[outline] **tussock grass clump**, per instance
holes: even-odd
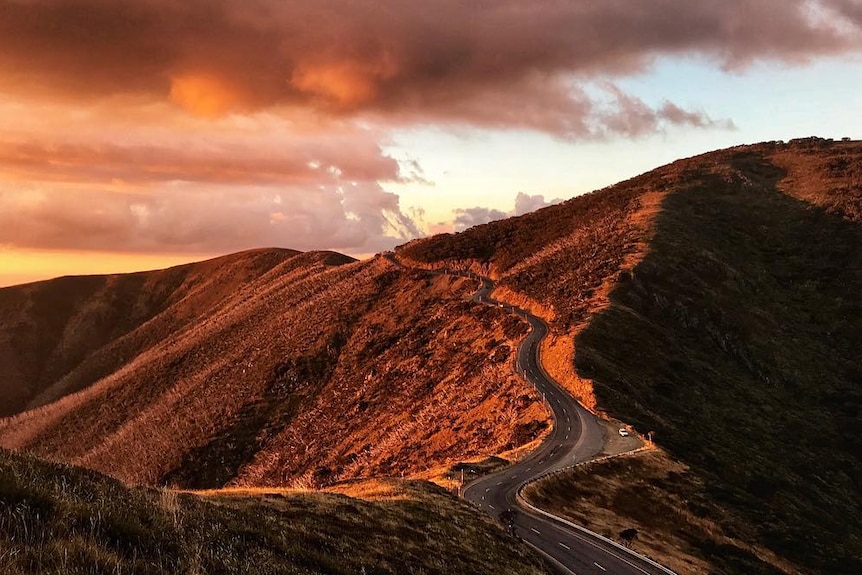
[[[543,574],[542,565],[521,545],[511,539],[483,514],[438,488],[425,483],[385,481],[373,490],[380,495],[371,502],[333,493],[212,494],[206,497],[172,491],[129,487],[97,473],[0,451],[0,572],[5,575],[44,574],[124,574],[135,575],[186,574],[307,574],[484,573]]]

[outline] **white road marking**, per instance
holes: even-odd
[[[603,571],[606,571],[606,568],[605,568],[601,565],[596,562],[594,562],[594,565]]]
[[[541,534],[541,532],[534,528],[531,528],[531,532],[532,531],[537,534]]]
[[[561,542],[559,542],[558,545],[568,550],[572,549],[571,548],[565,544]]]

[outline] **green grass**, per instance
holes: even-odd
[[[709,502],[732,512],[727,529],[757,541],[813,573],[834,574],[862,573],[862,499],[860,495],[862,436],[860,421],[862,358],[858,348],[862,326],[862,226],[778,192],[775,186],[784,173],[757,154],[744,151],[729,155],[729,165],[740,173],[702,171],[690,174],[687,184],[666,198],[649,254],[612,292],[612,306],[596,317],[578,337],[576,364],[581,375],[594,379],[600,405],[643,431],[656,430],[658,441],[705,479]]]
[[[418,482],[391,482],[387,500],[367,501],[332,493],[283,494],[205,497],[151,489],[131,488],[91,471],[52,464],[0,451],[0,571],[6,575],[33,574],[277,574],[351,574],[520,573],[537,575],[544,572],[541,563],[479,511],[430,484]]]

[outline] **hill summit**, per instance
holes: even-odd
[[[644,533],[656,532],[723,571],[850,573],[862,572],[862,531],[856,518],[862,515],[862,428],[860,422],[862,367],[862,189],[862,142],[808,138],[732,148],[681,160],[625,182],[525,216],[476,227],[463,233],[418,240],[400,249],[403,257],[428,267],[456,266],[482,270],[496,278],[502,293],[548,319],[553,335],[542,350],[544,365],[582,401],[633,425],[641,434],[651,431],[670,457],[685,464],[685,475],[669,460],[664,469],[675,469],[613,494],[610,481],[593,492],[590,509],[597,513],[576,513],[589,521],[610,507],[618,516],[617,526],[639,525]],[[661,511],[660,501],[680,502]],[[572,512],[579,505],[559,502]]]

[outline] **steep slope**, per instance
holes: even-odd
[[[546,369],[589,408],[596,408],[592,387],[574,372],[571,360],[573,351],[571,334],[583,326],[592,313],[607,304],[607,294],[620,273],[636,264],[649,236],[651,217],[663,195],[662,180],[666,174],[657,172],[645,175],[615,187],[590,194],[519,217],[478,226],[459,234],[445,234],[409,243],[398,250],[399,257],[415,266],[467,268],[486,273],[497,280],[496,297],[521,306],[551,322],[552,332],[542,351]]]
[[[855,146],[814,145],[772,154],[769,147],[735,150],[718,157],[721,166],[698,170],[687,177],[687,185],[666,198],[647,257],[616,288],[606,309],[578,336],[576,362],[580,372],[595,381],[599,403],[643,430],[654,429],[664,446],[691,466],[706,482],[709,498],[737,511],[750,527],[739,535],[763,541],[767,548],[818,573],[858,573],[862,568],[862,531],[857,518],[862,514],[860,422],[862,359],[858,346],[862,336],[862,150]],[[836,185],[819,168],[837,164],[852,166],[856,175]]]
[[[307,493],[219,494],[201,497],[164,490],[131,488],[96,473],[15,456],[0,450],[0,572],[9,575],[57,573],[122,573],[148,575],[187,573],[350,574],[455,573],[540,575],[546,571],[524,545],[505,535],[488,517],[431,484],[412,481],[387,481],[380,485],[351,485],[341,490],[365,492],[365,500],[336,493]]]
[[[241,284],[203,313],[187,308],[183,299],[143,326],[141,332],[158,334],[150,346],[125,348],[122,366],[50,404],[0,421],[0,446],[26,449],[44,457],[80,464],[134,483],[211,487],[230,484],[322,486],[351,477],[417,475],[464,459],[504,451],[532,441],[546,426],[547,415],[533,391],[510,372],[515,343],[526,327],[500,310],[487,309],[465,300],[475,286],[470,281],[401,272],[383,258],[354,263],[334,253],[296,254]],[[193,317],[194,321],[179,325],[163,318]],[[234,263],[215,270],[230,277]],[[145,332],[152,324],[164,321],[163,327]],[[110,345],[123,345],[128,336]]]
[[[647,490],[619,490],[619,500],[606,500],[611,490],[580,490],[589,505],[609,507],[644,531],[675,532],[699,518],[701,531],[683,540],[683,552],[726,572],[790,572],[855,573],[862,570],[862,535],[857,518],[862,512],[859,431],[862,319],[862,143],[836,142],[814,139],[734,148],[680,161],[618,185],[524,217],[477,227],[462,234],[420,240],[402,248],[401,256],[429,266],[456,265],[489,269],[505,288],[499,296],[530,304],[549,319],[557,340],[544,357],[582,400],[656,435],[658,441],[685,469],[658,473],[650,466],[629,465],[625,474],[654,473]],[[638,499],[650,492],[652,501],[677,501],[678,522],[655,521],[656,505]],[[543,488],[564,498],[572,489]],[[559,500],[560,507],[578,507],[577,502]]]
[[[167,334],[183,329],[209,313],[239,287],[300,252],[271,249],[251,251],[160,271],[121,275],[69,277],[0,289],[0,391],[0,418],[44,404],[80,389],[119,368],[124,362],[164,339]]]

